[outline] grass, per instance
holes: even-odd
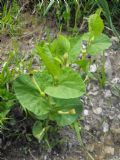
[[[20,12],[20,7],[17,2],[16,0],[13,0],[11,5],[8,0],[6,3],[3,4],[1,1],[0,3],[2,7],[2,9],[0,15],[0,33],[6,33],[12,36],[19,34],[21,25],[20,24],[20,14],[19,10]]]

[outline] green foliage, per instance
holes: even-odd
[[[38,1],[40,2],[36,5],[35,6],[35,10],[38,15],[45,16],[49,16],[49,17],[54,15],[57,20],[58,27],[63,29],[67,29],[69,31],[75,31],[79,32],[79,27],[81,31],[85,26],[84,27],[85,18],[88,17],[91,13],[92,15],[98,6],[102,8],[104,16],[105,16],[107,24],[107,26],[111,28],[114,35],[118,37],[118,38],[120,37],[119,32],[118,32],[113,24],[114,23],[116,23],[116,21],[119,21],[120,3],[120,1],[118,0],[110,1],[109,3],[109,0],[71,0],[63,0],[65,1],[59,0],[53,0],[49,1],[48,0],[44,1]],[[98,22],[100,23],[101,26],[102,24],[102,22]],[[119,24],[116,24],[116,28],[117,26]],[[118,28],[119,30],[119,25]],[[113,23],[112,21],[113,19]],[[57,14],[54,14],[55,13]]]
[[[92,55],[98,54],[99,53],[103,53],[103,51],[111,46],[111,42],[109,37],[108,36],[104,34],[100,34],[99,36],[95,36],[92,38],[91,39],[89,43],[90,43],[87,48],[87,52],[91,54]],[[89,40],[91,36],[91,34],[86,34],[88,35],[84,35],[83,38],[85,40],[89,41]]]
[[[10,67],[11,60],[15,59],[14,58],[14,52],[10,52],[12,53],[9,53],[9,57],[7,62],[5,62],[0,73],[0,128],[2,128],[4,122],[7,118],[7,115],[11,109],[11,107],[12,107],[14,103],[15,97],[13,93],[13,91],[10,84],[11,84],[11,82],[14,78],[15,70],[13,69],[14,70],[10,70],[9,66]]]
[[[20,8],[16,0],[13,0],[11,5],[10,6],[9,2],[4,3],[3,9],[0,14],[0,33],[6,33],[6,32],[11,35],[13,36],[14,35],[18,33],[19,31],[20,33],[20,18],[19,14]],[[2,3],[1,1],[0,3]]]
[[[101,10],[100,8],[99,10],[97,10],[95,14],[91,15],[89,18],[89,31],[92,35],[96,36],[100,34],[100,32],[101,34],[104,28],[103,20],[100,18],[100,14]]]
[[[36,121],[32,129],[33,136],[39,140],[40,141],[41,141],[45,134],[46,128],[43,128],[42,123],[40,121]]]
[[[65,85],[71,86],[69,85],[72,85],[73,88],[71,88],[64,93],[70,94],[67,97],[67,95],[62,93],[61,91],[59,94],[59,90],[63,89],[63,87],[58,85],[59,84],[55,84],[55,80],[49,74],[45,77],[49,78],[45,80],[44,78],[40,78],[42,77],[42,73],[39,72],[37,73],[31,77],[30,77],[27,75],[23,75],[21,76],[15,81],[14,86],[16,94],[17,97],[24,108],[30,111],[34,114],[35,114],[37,118],[42,119],[47,119],[52,116],[52,120],[59,122],[57,118],[56,119],[56,115],[59,115],[59,111],[63,114],[69,114],[69,113],[70,109],[73,109],[73,114],[71,111],[70,114],[72,114],[75,116],[69,115],[68,122],[68,124],[67,125],[67,120],[65,121],[67,126],[72,120],[73,123],[73,116],[75,120],[75,118],[77,113],[74,111],[76,106],[75,107],[75,102],[73,108],[69,107],[68,109],[68,103],[70,104],[69,99],[71,99],[72,97],[74,102],[75,100],[75,98],[85,93],[85,86],[82,80],[78,77],[78,84],[82,86],[78,86],[80,89],[74,93],[78,92],[77,93],[77,94],[71,96],[71,90],[73,93],[74,89],[74,85],[77,89],[77,84],[75,84],[76,81],[72,83],[68,84],[67,83],[67,81],[69,77],[66,76],[68,75],[64,75],[65,77],[63,83],[66,83]],[[53,93],[49,93],[49,89],[51,92],[52,86],[50,89],[51,83],[54,87],[52,88],[59,86],[59,88],[54,94],[54,90],[52,91]],[[65,104],[62,102],[63,100],[67,98],[69,100],[64,101],[67,102]],[[56,100],[61,97],[61,101],[60,100]],[[41,76],[38,76],[38,74],[40,75],[41,73]],[[43,71],[44,75],[45,76],[45,73]],[[70,122],[70,118],[71,116],[71,120]],[[73,78],[77,79],[76,77]],[[44,84],[44,86],[41,85]],[[63,111],[64,109],[65,111],[65,112]],[[57,82],[60,83],[62,82]],[[42,88],[43,90],[40,89]],[[55,94],[56,92],[56,96]]]
[[[118,1],[118,3],[116,0],[113,2],[112,3],[114,4],[110,5],[111,7],[111,11],[109,8],[109,4],[108,6],[109,2],[108,4],[107,0],[101,0],[103,1],[99,0],[96,0],[98,5],[102,8],[103,12],[104,15],[108,23],[108,25],[112,30],[113,34],[118,37],[119,41],[120,39],[120,34],[116,29],[114,25],[113,26],[112,18],[111,14],[113,10],[112,7],[113,9],[113,5],[115,5],[116,6],[116,10],[119,10],[120,4],[119,0]],[[115,4],[116,2],[116,5]]]
[[[0,71],[0,127],[1,129],[4,125],[4,123],[8,118],[8,114],[11,110],[14,105],[16,100],[16,95],[15,97],[14,92],[12,84],[14,80],[19,74],[24,73],[24,69],[28,70],[29,69],[29,65],[25,67],[26,64],[23,65],[22,59],[19,58],[18,55],[17,49],[14,45],[14,50],[8,53],[8,57],[6,62],[2,63],[4,64],[0,66],[1,70]]]
[[[42,60],[46,68],[41,72],[33,73],[33,75],[23,75],[17,78],[14,84],[15,92],[17,97],[24,109],[26,109],[36,116],[36,119],[43,120],[51,121],[55,121],[59,126],[63,126],[72,124],[79,116],[82,110],[82,109],[79,98],[81,96],[85,93],[85,85],[82,79],[78,73],[76,73],[71,69],[67,66],[68,60],[68,55],[66,58],[65,54],[69,51],[70,47],[70,43],[68,39],[63,36],[58,36],[58,38],[51,43],[50,44],[42,43],[37,45],[36,47],[36,51]],[[36,136],[39,140],[41,136],[41,132],[42,132],[42,134],[44,129],[36,129],[36,124],[33,129],[35,138]],[[56,57],[61,62],[60,64],[55,61]],[[46,127],[48,126],[43,126]],[[40,133],[37,132],[39,131]]]
[[[58,80],[57,85],[52,84],[54,85],[48,87],[45,89],[45,93],[48,94],[48,95],[56,98],[67,99],[80,97],[85,91],[85,85],[83,81],[79,75],[80,74],[76,73],[70,69],[68,68],[64,69],[63,68],[60,78]]]
[[[58,35],[58,38],[55,40],[53,42],[50,46],[50,48],[51,52],[55,55],[53,56],[57,56],[59,52],[60,57],[61,56],[64,55],[64,54],[69,52],[70,48],[70,41],[69,43],[68,39],[61,35]]]
[[[40,56],[49,72],[50,73],[55,77],[57,78],[60,74],[60,69],[58,65],[56,63],[55,65],[55,60],[53,58],[49,48],[47,44],[41,44],[39,47],[39,44],[36,48]]]
[[[86,1],[78,0],[72,0],[74,1],[68,0],[63,0],[65,1],[59,0],[54,0],[50,1],[46,0],[38,3],[35,8],[36,13],[41,16],[47,16],[54,15],[57,20],[58,27],[63,28],[70,30],[70,29],[72,26],[74,31],[78,31],[78,26],[80,25],[80,21],[83,21],[83,18],[91,13],[92,13],[93,9],[95,5],[96,4],[94,0],[84,0]],[[56,15],[53,14],[56,13]]]
[[[48,129],[48,123],[51,121],[56,122],[58,126],[64,126],[73,124],[79,116],[82,110],[82,106],[80,100],[80,96],[84,95],[86,91],[85,79],[89,72],[89,66],[90,62],[86,57],[87,53],[94,55],[101,53],[111,45],[111,43],[109,39],[106,35],[102,33],[104,25],[102,20],[100,16],[100,10],[97,10],[95,14],[90,16],[88,22],[89,28],[89,32],[84,34],[83,36],[71,37],[66,37],[62,35],[58,35],[58,37],[52,42],[43,42],[36,44],[35,51],[43,62],[44,66],[44,69],[36,73],[30,74],[24,74],[20,76],[16,79],[14,83],[14,87],[15,93],[19,101],[24,109],[32,113],[37,120],[33,128],[33,134],[39,141],[43,138],[46,133]],[[76,63],[79,65],[79,69],[80,73],[74,71],[70,67],[72,63]],[[82,51],[82,59],[77,61],[77,55]],[[85,73],[85,77],[84,78],[80,76],[81,71]],[[87,44],[86,47],[82,45],[84,40]]]

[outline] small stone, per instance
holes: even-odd
[[[45,154],[44,159],[45,160],[47,160],[47,156]]]
[[[119,41],[118,37],[112,36],[111,39],[111,41],[114,41],[119,42]]]
[[[114,155],[114,148],[110,146],[105,146],[104,151],[106,154]]]
[[[87,54],[86,58],[91,59],[91,55],[89,54]]]
[[[109,129],[111,129],[112,133],[116,134],[120,134],[120,128],[116,128],[112,127]]]
[[[82,59],[82,53],[80,53],[77,58],[80,59]]]
[[[90,126],[88,125],[86,125],[84,126],[85,130],[89,131],[90,130]]]
[[[79,66],[76,64],[71,64],[72,69],[74,70],[78,70]]]
[[[100,99],[98,103],[99,103],[99,107],[103,107],[104,103],[104,100],[102,99]]]
[[[93,112],[98,115],[102,113],[102,108],[100,107],[93,109]]]
[[[95,148],[94,144],[88,144],[86,147],[86,148],[89,152],[93,152],[94,150],[94,146]]]
[[[105,52],[105,56],[107,57],[109,55],[108,52]]]
[[[97,71],[97,67],[96,64],[92,64],[91,66],[90,64],[90,71],[91,73],[95,73]]]
[[[86,49],[87,45],[88,45],[87,41],[83,40],[85,41],[82,41],[82,48],[85,49]]]
[[[98,91],[89,91],[88,94],[89,95],[95,96],[98,95]]]
[[[105,134],[104,137],[104,144],[110,146],[114,145],[114,142],[113,137],[110,133],[109,135]]]
[[[120,113],[118,116],[118,119],[120,119]]]
[[[105,90],[105,93],[104,94],[105,98],[109,98],[113,95],[112,94],[110,90]]]
[[[114,111],[110,111],[109,116],[109,117],[111,120],[115,118],[116,116]]]
[[[40,63],[39,58],[38,56],[34,56],[33,58],[33,62],[31,63],[35,64],[39,64]]]
[[[111,82],[114,84],[120,84],[120,78],[116,77],[114,78],[113,78]]]
[[[110,80],[112,77],[112,67],[111,62],[109,58],[110,57],[107,57],[105,63],[105,72],[107,75]]]
[[[89,111],[85,109],[83,113],[84,113],[85,116],[88,116],[89,115]]]
[[[105,133],[109,131],[109,126],[107,122],[103,122],[102,126],[104,134]]]

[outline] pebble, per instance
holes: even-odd
[[[72,69],[76,71],[77,69],[78,71],[79,66],[76,64],[71,64]]]
[[[118,117],[119,120],[120,118],[120,114],[116,117]]]
[[[94,144],[88,144],[86,147],[86,148],[89,152],[93,152],[95,147]]]
[[[86,110],[85,108],[84,112],[83,112],[85,116],[88,116],[89,114],[89,110]]]
[[[105,67],[104,65],[105,69],[105,73],[106,73],[108,78],[111,79],[112,77],[112,71],[113,73],[112,68],[111,62],[109,58],[110,57],[107,57],[105,63]]]
[[[109,124],[107,122],[103,122],[102,126],[104,134],[105,133],[109,131]]]
[[[86,125],[84,126],[85,130],[89,131],[90,130],[90,126],[88,125]]]
[[[90,64],[90,71],[91,73],[95,73],[97,71],[97,67],[96,64],[92,64],[91,66]]]
[[[104,94],[105,98],[110,98],[112,95],[111,91],[109,90],[105,90]]]
[[[93,112],[98,115],[102,113],[102,108],[100,107],[93,109]]]
[[[33,58],[33,62],[31,63],[36,64],[40,64],[40,61],[38,56],[34,56]]]
[[[106,154],[114,155],[114,151],[115,149],[113,147],[109,146],[105,146],[104,151]]]
[[[114,84],[120,84],[120,78],[116,77],[114,78],[113,78],[111,82]]]
[[[119,41],[118,37],[112,36],[111,39],[111,41],[114,41],[119,42]]]
[[[98,93],[98,91],[94,91],[93,93],[93,91],[89,91],[88,94],[89,95],[96,96]]]
[[[109,117],[111,120],[114,119],[115,115],[115,112],[114,111],[110,111],[109,116]]]

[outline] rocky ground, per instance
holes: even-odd
[[[74,131],[68,127],[60,129],[60,135],[64,142],[60,144],[51,152],[46,149],[45,151],[41,150],[41,145],[36,140],[30,141],[23,143],[22,140],[14,143],[14,139],[7,141],[4,146],[2,138],[0,140],[1,150],[0,159],[3,160],[63,160],[61,159],[70,160],[120,160],[120,52],[118,44],[116,38],[112,37],[111,40],[113,44],[111,48],[105,52],[105,65],[106,79],[106,83],[104,88],[100,88],[98,81],[94,80],[90,81],[87,87],[87,95],[81,98],[84,105],[84,109],[83,114],[80,120],[81,128],[81,136],[84,146],[79,146],[79,144]],[[39,26],[33,23],[32,19],[31,22],[24,24],[28,27],[22,36],[17,38],[19,48],[19,52],[24,56],[26,61],[31,53],[35,43],[39,40],[45,38],[46,34],[44,25]],[[6,60],[7,54],[6,54],[10,49],[12,45],[12,41],[9,37],[1,36],[0,39],[0,53],[1,65]],[[39,62],[35,55],[33,62],[33,67],[37,67]],[[57,32],[55,28],[50,31],[51,36],[54,37],[56,32]],[[91,66],[93,74],[96,75],[96,66]],[[101,57],[97,57],[97,61],[100,66],[101,61]]]

